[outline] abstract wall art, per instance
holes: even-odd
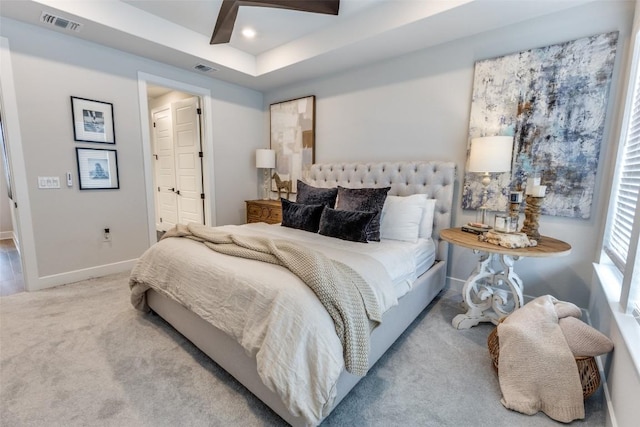
[[[547,189],[542,209],[542,214],[586,219],[590,217],[596,175],[604,127],[618,36],[618,32],[610,32],[541,48],[533,49],[501,57],[476,62],[469,129],[469,142],[473,137],[499,135],[514,135],[514,145],[511,172],[494,175],[489,191],[488,209],[494,211],[507,211],[509,191],[524,188],[527,176],[539,172]],[[482,202],[483,187],[475,174],[465,173],[462,198],[462,209],[478,209]]]
[[[270,148],[276,151],[276,172],[281,179],[291,181],[292,193],[297,193],[297,180],[304,178],[315,160],[315,96],[309,96],[277,103],[270,104]],[[279,191],[273,182],[271,191]]]

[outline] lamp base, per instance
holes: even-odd
[[[488,209],[487,203],[488,197],[488,188],[491,181],[490,174],[487,172],[483,173],[481,182],[483,186],[482,205],[478,208],[481,212],[481,224],[483,228],[491,228],[491,226],[487,224],[486,219],[486,213]]]
[[[490,228],[486,221],[486,213],[488,209],[487,207],[483,205],[479,208],[481,211],[481,221],[482,227]]]
[[[263,178],[262,199],[265,200],[270,200],[270,169],[263,169]]]

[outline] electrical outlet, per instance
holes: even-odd
[[[111,242],[111,238],[110,229],[108,228],[104,228],[103,233],[103,242]]]

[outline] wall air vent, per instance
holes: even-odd
[[[64,18],[43,11],[41,15],[40,21],[58,28],[71,31],[79,32],[82,28],[83,24]]]
[[[198,71],[203,72],[214,72],[218,71],[218,69],[202,64],[198,64],[193,67],[193,68]]]

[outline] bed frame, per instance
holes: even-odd
[[[451,162],[431,161],[425,162],[373,163],[367,164],[317,164],[312,166],[306,183],[318,187],[335,187],[339,185],[351,188],[374,187],[392,187],[388,194],[404,196],[421,193],[437,200],[434,216],[433,238],[436,245],[436,262],[430,269],[419,277],[408,294],[399,299],[399,304],[384,313],[381,324],[371,334],[369,361],[371,367],[376,362],[443,288],[445,283],[448,244],[439,238],[440,231],[451,226],[451,213],[457,166]],[[178,303],[150,289],[147,293],[147,301],[150,308],[164,319],[234,377],[263,402],[290,424],[294,426],[305,426],[305,420],[289,413],[278,395],[267,388],[258,377],[255,358],[249,357],[241,346],[233,339]],[[361,378],[343,371],[337,383],[337,395],[329,414],[358,382]]]

